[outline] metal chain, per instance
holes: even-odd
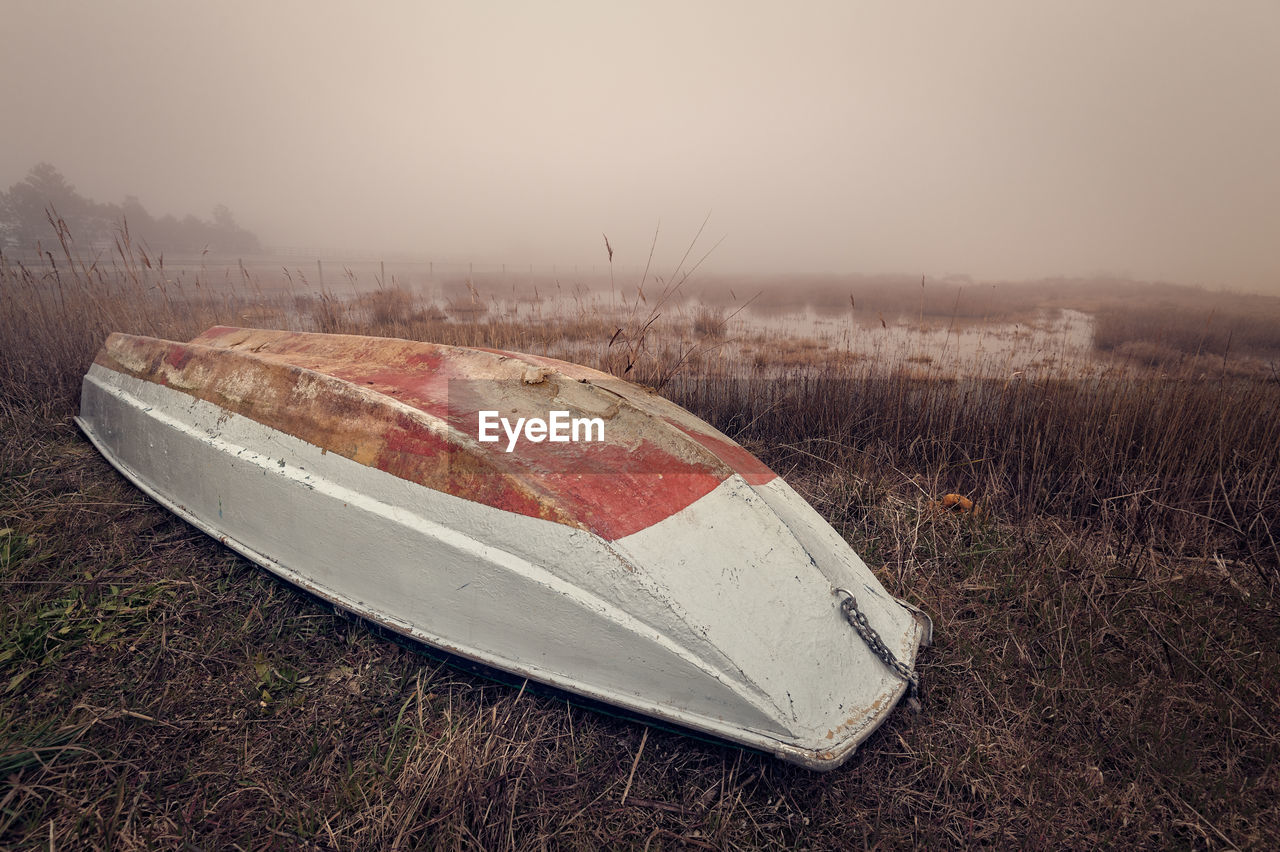
[[[839,607],[847,620],[872,652],[884,665],[893,671],[908,684],[907,698],[914,708],[919,709],[920,682],[914,670],[900,661],[882,640],[878,633],[869,623],[864,613],[858,608],[855,596],[845,588],[835,589],[837,594],[842,593],[846,596]]]

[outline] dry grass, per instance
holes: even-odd
[[[1280,384],[1247,379],[1160,378],[1141,373],[1115,377],[1031,380],[987,377],[921,376],[908,367],[887,372],[866,361],[814,374],[810,369],[767,379],[728,381],[716,376],[689,374],[670,384],[670,395],[741,441],[760,443],[776,466],[778,455],[834,464],[854,475],[870,479],[888,468],[924,476],[928,494],[959,493],[977,495],[1011,521],[1025,522],[1043,514],[1093,528],[1132,547],[1158,547],[1165,552],[1229,553],[1270,583],[1280,579],[1277,519],[1280,492]]]
[[[0,264],[0,585],[0,845],[15,848],[840,848],[870,845],[1270,848],[1280,845],[1280,619],[1277,615],[1280,385],[1262,380],[1137,374],[1031,381],[992,377],[921,377],[906,366],[844,361],[825,368],[812,348],[798,367],[711,362],[692,368],[685,343],[655,330],[632,373],[669,379],[665,392],[746,443],[808,497],[874,567],[889,590],[919,603],[935,618],[937,645],[922,657],[925,713],[896,712],[844,769],[819,776],[760,755],[636,725],[457,671],[378,635],[254,567],[153,504],[111,470],[71,426],[79,378],[107,330],[132,330],[179,338],[253,312],[296,327],[380,333],[564,354],[609,365],[610,318],[583,315],[530,324],[489,317],[449,322],[413,298],[264,297],[249,281],[160,283],[163,272],[126,249],[112,266],[61,263],[49,275]],[[978,500],[979,516],[935,512],[930,502],[952,491]]]
[[[1109,280],[1071,280],[1053,279],[1025,282],[986,282],[964,279],[945,279],[900,275],[806,275],[789,277],[721,278],[702,282],[697,293],[708,302],[725,306],[740,304],[739,295],[759,293],[752,308],[766,312],[784,312],[807,306],[823,314],[850,315],[870,326],[885,318],[891,322],[901,319],[919,323],[1027,320],[1048,308],[1077,306],[1091,310],[1100,304],[1110,304],[1118,291],[1146,293],[1145,285]]]
[[[1280,300],[1264,297],[1235,296],[1216,299],[1186,297],[1175,302],[1163,301],[1152,304],[1117,303],[1101,308],[1095,315],[1094,346],[1109,352],[1131,342],[1139,342],[1188,356],[1215,355],[1220,357],[1237,351],[1275,359],[1280,356]]]
[[[694,315],[692,326],[694,333],[701,336],[718,339],[725,337],[727,320],[726,312],[722,309],[704,305],[699,305]]]

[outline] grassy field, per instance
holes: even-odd
[[[919,845],[951,846],[1277,848],[1280,830],[1280,382],[1257,370],[1227,370],[1230,350],[1204,345],[1222,369],[1153,369],[1121,357],[1112,371],[1029,380],[1003,372],[957,375],[941,364],[845,358],[812,346],[796,357],[723,358],[725,307],[649,324],[651,305],[619,318],[586,312],[527,323],[489,315],[456,318],[406,292],[384,288],[358,297],[265,295],[251,278],[170,280],[156,261],[125,245],[115,262],[89,264],[65,253],[51,271],[0,264],[0,845],[15,848],[840,848]],[[922,714],[900,708],[843,769],[820,776],[757,754],[624,721],[458,671],[376,634],[268,575],[158,507],[115,473],[72,426],[80,378],[108,330],[187,338],[216,322],[368,333],[568,355],[654,386],[747,445],[804,494],[874,568],[886,587],[932,614],[937,642],[918,662],[926,690]],[[949,491],[974,497],[979,513],[953,516],[934,506]]]

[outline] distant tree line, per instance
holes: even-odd
[[[47,163],[40,163],[31,169],[26,178],[0,194],[0,250],[34,250],[38,244],[49,250],[57,245],[57,235],[49,220],[48,211],[52,209],[66,223],[77,248],[112,249],[122,227],[126,222],[132,242],[144,243],[157,252],[181,253],[250,254],[261,252],[261,245],[256,235],[236,224],[230,210],[222,204],[214,208],[212,221],[188,215],[180,219],[168,214],[157,218],[151,215],[135,196],[127,196],[122,204],[100,203],[80,195],[55,167]]]

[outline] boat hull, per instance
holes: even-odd
[[[655,521],[602,532],[598,525],[487,503],[418,483],[332,446],[316,443],[254,418],[254,409],[204,399],[187,373],[135,371],[106,356],[91,368],[84,382],[79,426],[120,472],[176,514],[263,567],[340,607],[444,651],[607,703],[768,752],[817,770],[837,767],[885,719],[907,685],[869,651],[843,618],[837,588],[853,589],[866,616],[900,660],[913,661],[926,632],[915,617],[883,589],[849,547],[781,478],[731,472],[711,490]],[[403,416],[403,403],[368,392],[371,405]]]

